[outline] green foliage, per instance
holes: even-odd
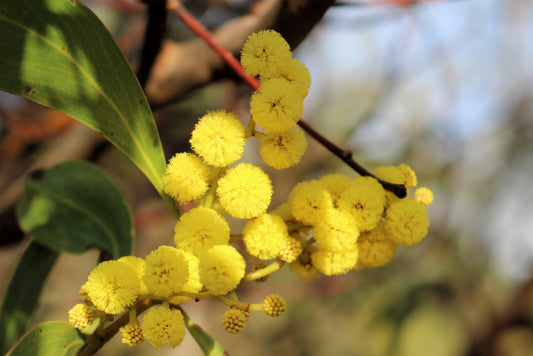
[[[17,210],[20,226],[27,233],[33,236],[35,240],[51,248],[72,253],[83,253],[89,248],[94,247],[104,250],[113,258],[130,255],[132,250],[134,232],[132,219],[130,210],[118,187],[97,167],[81,161],[73,161],[60,164],[50,169],[37,171],[27,176],[25,191]]]
[[[14,344],[21,335],[26,331],[29,326],[33,312],[37,304],[40,293],[47,276],[54,265],[59,253],[54,250],[35,242],[31,242],[25,251],[10,282],[0,310],[0,354],[7,352],[9,346]]]
[[[185,324],[190,333],[200,347],[203,352],[205,356],[222,356],[227,354],[223,347],[204,331],[203,329],[193,322],[183,310],[181,310],[184,317]]]
[[[63,355],[61,356],[77,355],[78,351],[83,345],[85,341],[82,335],[78,330],[66,322],[58,321],[53,322],[49,322],[38,325],[26,333],[23,337],[5,356],[25,356],[29,355],[42,356],[52,356]]]
[[[97,17],[80,1],[54,0],[32,1],[4,0],[0,5],[0,52],[8,55],[0,56],[0,89],[22,96],[45,106],[59,110],[86,124],[103,135],[133,161],[149,179],[171,208],[175,210],[173,203],[162,191],[162,178],[165,168],[165,160],[158,132],[145,96],[129,65],[112,37]]]

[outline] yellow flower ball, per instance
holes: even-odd
[[[284,132],[290,130],[299,120],[303,113],[303,97],[294,87],[290,82],[282,78],[275,78],[261,83],[260,89],[253,94],[250,103],[250,111],[254,122],[269,132]]]
[[[150,293],[154,294],[161,297],[168,297],[175,293],[180,292],[188,280],[189,276],[189,268],[187,259],[182,251],[170,246],[160,246],[149,254],[145,259],[145,272],[143,279]]]
[[[230,229],[228,223],[219,213],[212,209],[204,207],[198,207],[189,211],[182,215],[176,224],[175,228],[174,241],[176,245],[179,249],[187,250],[196,255],[200,252],[216,245],[223,244],[228,244],[230,239]]]
[[[289,238],[285,222],[278,216],[270,214],[263,214],[263,215],[248,222],[243,230],[243,241],[247,250],[251,255],[264,260],[277,258],[280,253],[284,239]]]
[[[333,204],[331,196],[319,181],[314,180],[298,183],[292,190],[289,197],[289,202],[292,214],[297,220],[305,224],[314,225],[318,222],[327,210],[333,208]]]
[[[340,209],[348,211],[354,218],[361,233],[375,228],[381,219],[385,204],[385,192],[380,183],[375,179],[371,177],[358,177],[353,179],[347,189],[342,193],[338,204]]]
[[[278,317],[284,314],[287,308],[287,304],[284,298],[277,294],[272,294],[267,296],[263,302],[263,308],[266,314],[272,317]]]
[[[281,249],[279,255],[279,259],[284,262],[291,263],[295,261],[301,255],[302,251],[302,247],[300,242],[296,239],[290,236],[289,236],[282,241]]]
[[[262,215],[267,209],[270,202],[273,190],[271,182],[267,174],[260,168],[248,163],[241,163],[232,168],[228,169],[225,175],[219,179],[216,192],[222,208],[234,217],[249,219]]]
[[[433,201],[434,197],[432,192],[429,188],[425,187],[419,187],[415,192],[415,200],[416,200],[421,203],[425,206],[429,206]]]
[[[139,325],[128,324],[120,329],[122,336],[122,342],[129,346],[135,346],[140,344],[144,341],[144,337],[142,331],[142,327]]]
[[[187,261],[189,269],[188,270],[188,279],[184,286],[181,289],[181,291],[191,293],[198,293],[202,289],[202,285],[200,281],[199,272],[199,260],[196,256],[189,252],[183,250],[183,255]],[[180,296],[174,296],[169,298],[169,302],[173,304],[178,305],[190,300],[190,297]]]
[[[298,60],[293,58],[284,66],[280,69],[277,76],[285,79],[289,81],[295,88],[300,94],[303,97],[307,96],[311,83],[311,76],[308,69],[305,64]]]
[[[150,308],[144,316],[142,323],[142,330],[144,337],[154,348],[159,349],[163,346],[169,344],[173,348],[181,344],[185,335],[185,327],[183,315],[178,309],[170,309],[164,306]]]
[[[245,262],[243,257],[236,249],[229,245],[217,245],[199,254],[199,273],[201,282],[212,295],[224,295],[236,288],[245,274]]]
[[[224,167],[229,165],[240,159],[243,153],[245,141],[245,134],[243,126],[235,114],[221,110],[207,113],[198,122],[193,130],[190,142],[194,151],[200,156],[210,165],[218,167]]]
[[[257,135],[261,142],[260,149],[260,153],[265,163],[276,169],[283,169],[291,167],[299,163],[301,158],[305,152],[307,147],[307,141],[304,132],[297,127],[294,127],[288,131],[279,133],[270,133]]]
[[[133,305],[136,300],[140,290],[140,281],[135,272],[128,264],[114,260],[100,263],[90,272],[85,288],[89,298],[96,308],[109,314],[117,314],[122,312],[128,307]]]
[[[351,181],[350,177],[343,174],[337,173],[330,174],[320,177],[319,181],[329,193],[331,195],[334,205],[337,206],[341,195],[348,187]]]
[[[292,58],[290,47],[283,37],[278,33],[272,30],[264,30],[251,34],[245,42],[241,51],[241,63],[246,72],[254,77],[258,75],[264,78],[272,77],[277,74],[279,69],[285,66]]]
[[[359,235],[359,231],[353,217],[345,211],[332,208],[325,211],[314,228],[314,237],[317,243],[320,247],[322,249],[334,252],[354,249]]]
[[[140,282],[140,287],[139,294],[147,294],[148,292],[147,288],[143,280],[143,277],[145,269],[145,262],[142,258],[134,256],[125,256],[118,259],[118,261],[128,264],[135,272]]]
[[[427,216],[427,212],[423,204],[413,199],[405,198],[391,204],[386,211],[385,218],[385,228],[391,240],[396,243],[408,246],[418,243],[423,240],[427,234],[429,226],[429,220]]]
[[[357,263],[359,268],[371,268],[384,266],[390,262],[394,256],[397,249],[396,243],[389,239],[383,223],[380,223],[376,228],[360,235],[357,244],[359,252],[358,262]]]
[[[95,321],[94,311],[88,305],[79,303],[77,304],[68,311],[69,323],[73,326],[78,329],[84,329],[91,325]]]
[[[247,313],[239,309],[231,308],[223,314],[222,319],[222,324],[225,330],[230,333],[234,334],[238,333],[243,330],[246,324],[248,317]]]
[[[358,251],[356,245],[354,249],[336,252],[319,249],[311,254],[311,260],[313,265],[324,274],[330,276],[343,274],[353,269],[357,262],[358,256]]]
[[[166,168],[166,172],[163,178],[163,187],[165,193],[183,203],[191,201],[203,195],[208,189],[209,168],[202,159],[191,153],[179,153],[171,158]]]

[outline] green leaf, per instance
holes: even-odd
[[[228,355],[223,347],[210,336],[200,327],[191,320],[186,313],[181,309],[182,313],[184,317],[185,324],[190,333],[193,337],[203,352],[207,356],[226,356]]]
[[[60,321],[48,322],[38,325],[26,333],[5,356],[64,356],[77,355],[78,351],[85,343],[83,335],[78,332],[78,330],[66,322]]]
[[[27,329],[30,323],[31,317],[37,304],[40,293],[44,283],[58,256],[58,252],[35,242],[31,242],[25,251],[13,275],[4,298],[0,312],[0,354],[4,354],[10,346],[14,344]]]
[[[45,106],[59,110],[86,124],[103,135],[130,158],[145,174],[176,215],[178,213],[173,202],[162,190],[162,179],[165,169],[165,160],[158,132],[145,96],[128,63],[105,27],[89,9],[78,0],[1,0],[0,5],[0,84],[0,89],[22,96]]]
[[[132,218],[130,210],[118,187],[97,167],[88,163],[80,161],[72,161],[60,164],[47,170],[38,170],[29,175],[25,182],[25,192],[17,208],[17,214],[21,228],[27,233],[33,236],[35,240],[53,249],[78,254],[85,252],[88,248],[95,247],[108,252],[115,259],[132,253],[134,231]]]

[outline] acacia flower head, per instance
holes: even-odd
[[[78,329],[84,329],[91,325],[95,319],[94,312],[91,307],[85,304],[80,303],[77,304],[68,311],[69,323],[73,326]]]
[[[234,308],[231,308],[224,313],[222,317],[222,324],[225,330],[230,333],[234,334],[238,333],[243,330],[246,324],[248,317],[247,313],[242,310]]]
[[[353,179],[347,189],[342,193],[338,204],[340,209],[346,210],[354,217],[360,232],[364,232],[372,229],[377,226],[381,219],[385,204],[385,192],[380,183],[375,179],[371,177],[358,177]]]
[[[189,269],[188,262],[184,255],[184,252],[173,247],[169,246],[160,246],[149,254],[145,259],[145,273],[143,277],[145,283],[150,293],[163,297],[167,297],[181,290],[189,278]]]
[[[263,307],[266,314],[272,317],[278,317],[284,314],[287,308],[287,304],[284,298],[277,294],[271,294],[264,299],[263,303]]]
[[[113,260],[100,263],[95,267],[89,275],[85,288],[89,298],[96,308],[109,314],[116,314],[120,313],[135,302],[140,290],[140,281],[135,272],[130,266],[125,263]]]
[[[263,214],[263,215],[248,222],[243,230],[243,241],[247,250],[251,255],[263,260],[276,258],[280,253],[284,239],[288,238],[287,226],[283,220],[279,216],[271,214]]]
[[[178,309],[170,309],[166,306],[161,306],[157,307],[152,307],[145,315],[142,322],[142,330],[144,337],[154,348],[158,349],[165,345],[169,344],[173,348],[181,344],[185,335],[185,327],[183,315]]]
[[[430,205],[433,201],[434,197],[432,192],[429,188],[425,187],[421,187],[415,190],[415,200],[416,200],[426,206]]]
[[[279,69],[286,65],[292,58],[290,47],[284,38],[278,32],[271,30],[264,30],[251,34],[245,42],[241,51],[241,63],[246,72],[254,77],[258,75],[262,78],[269,78],[277,74]]]
[[[384,222],[386,231],[389,235],[391,240],[399,244],[410,246],[419,242],[427,235],[429,224],[429,220],[427,216],[427,212],[423,204],[413,199],[406,198],[393,203],[387,209]]]
[[[176,199],[181,203],[184,203],[195,199],[203,195],[208,189],[209,168],[200,158],[193,154],[189,153],[179,153],[171,158],[166,168],[166,172],[163,179],[164,192]]]
[[[228,169],[225,175],[219,179],[216,192],[222,208],[234,217],[248,219],[256,217],[264,213],[270,203],[273,190],[271,182],[267,174],[260,168],[251,164],[245,163],[241,163],[232,168]]]
[[[290,82],[283,78],[276,78],[262,82],[260,89],[253,94],[250,103],[250,111],[254,122],[269,132],[285,132],[292,128],[299,120],[303,112],[303,97]]]
[[[147,294],[148,292],[147,288],[143,280],[143,277],[145,269],[145,262],[142,258],[134,256],[125,256],[118,259],[119,262],[125,263],[131,267],[135,272],[140,282],[140,287],[139,294]]]
[[[319,181],[330,194],[333,200],[334,205],[337,206],[341,195],[347,188],[349,186],[351,179],[347,176],[343,174],[337,173],[332,174],[328,174],[321,177]]]
[[[235,114],[221,110],[207,113],[198,122],[193,130],[190,142],[194,151],[200,156],[210,165],[218,167],[228,166],[238,160],[242,156],[245,142],[245,135],[244,128]]]
[[[321,217],[328,209],[332,209],[333,205],[331,196],[319,181],[313,180],[299,183],[292,189],[289,198],[289,202],[292,214],[297,220],[306,224],[313,225],[317,223]]]
[[[289,236],[282,241],[281,249],[279,255],[279,260],[290,263],[294,262],[298,258],[302,252],[302,247],[300,242],[296,239],[290,236]]]
[[[343,274],[351,270],[356,265],[358,257],[358,250],[356,246],[352,250],[338,251],[334,252],[321,249],[317,250],[311,254],[311,260],[313,265],[324,274],[329,276],[332,275],[338,275]]]
[[[215,245],[224,244],[228,244],[230,237],[230,229],[228,223],[219,213],[212,209],[205,207],[198,207],[189,211],[182,215],[176,224],[175,229],[174,241],[177,247],[191,252],[196,255],[200,252],[209,248]]]
[[[314,233],[314,237],[321,249],[332,251],[340,251],[352,249],[355,247],[359,235],[359,231],[354,220],[347,211],[332,208],[325,211],[315,226]]]
[[[308,94],[311,83],[311,76],[308,69],[304,63],[298,60],[293,58],[284,66],[280,68],[278,76],[284,78],[294,85],[295,89],[304,97]]]
[[[233,247],[229,245],[217,245],[199,254],[199,273],[201,282],[212,295],[224,295],[237,287],[245,273],[245,261],[241,254]]]
[[[307,147],[307,141],[304,132],[296,126],[289,130],[289,131],[276,133],[275,132],[257,135],[261,142],[260,149],[260,153],[265,163],[276,169],[283,169],[291,167],[298,163],[305,152]]]
[[[140,325],[127,324],[120,329],[122,336],[122,342],[129,346],[135,346],[141,344],[144,340],[142,328]]]
[[[196,256],[191,253],[187,251],[182,251],[184,256],[187,261],[188,267],[188,274],[189,276],[187,281],[180,291],[191,293],[198,293],[202,289],[202,285],[200,281],[199,272],[199,260]],[[169,298],[169,302],[176,305],[182,304],[191,299],[190,297],[182,296],[177,295]]]
[[[397,249],[397,245],[388,236],[383,223],[380,223],[376,228],[360,235],[357,244],[359,252],[358,262],[357,263],[359,268],[370,267],[380,267],[385,265],[391,261]]]

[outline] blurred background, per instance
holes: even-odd
[[[225,307],[209,301],[185,303],[184,310],[233,355],[382,355],[399,356],[436,355],[533,355],[533,42],[533,2],[526,0],[445,0],[439,1],[377,0],[328,2],[323,17],[312,22],[302,15],[310,1],[285,1],[281,11],[292,11],[302,22],[293,22],[288,29],[301,35],[293,55],[308,66],[313,80],[302,119],[343,148],[353,151],[355,160],[370,170],[385,165],[407,164],[417,173],[419,185],[432,188],[436,201],[428,208],[431,225],[427,239],[412,248],[399,248],[394,260],[386,267],[356,271],[337,277],[322,277],[306,283],[284,268],[265,283],[244,286],[239,292],[243,301],[260,302],[270,293],[281,293],[289,302],[288,312],[278,320],[254,313],[242,334],[228,335],[219,322]],[[98,164],[118,183],[132,207],[137,232],[136,255],[144,256],[160,244],[172,244],[174,220],[145,177],[119,152],[88,129],[60,113],[2,92],[0,98],[0,289],[3,295],[11,274],[29,240],[17,228],[12,210],[22,190],[23,177],[34,167],[46,167],[67,159],[86,159]],[[222,69],[205,82],[154,108],[167,159],[177,152],[189,150],[189,137],[196,120],[208,110],[219,108],[235,111],[247,124],[250,89]],[[78,290],[97,261],[97,251],[78,256],[62,255],[48,280],[34,321],[67,320],[67,312],[78,300]],[[146,20],[147,6],[131,0],[95,0],[86,2],[107,25],[135,69],[140,65]],[[273,181],[275,193],[271,207],[279,205],[298,181],[336,172],[356,176],[345,164],[310,139],[308,150],[299,166],[281,172],[265,167]],[[191,1],[182,2],[212,31],[260,10],[267,1],[225,0]],[[101,355],[202,355],[190,334],[179,348],[155,350],[148,344],[128,349],[117,337],[100,351]],[[195,37],[175,16],[168,15],[166,37],[183,44]],[[261,165],[257,143],[250,139],[243,160]],[[234,232],[243,226],[234,220]]]

